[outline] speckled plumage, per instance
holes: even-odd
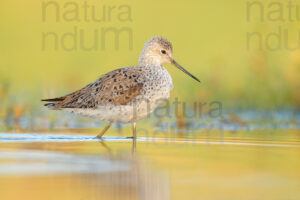
[[[62,110],[95,118],[96,119],[112,122],[134,122],[146,116],[150,113],[165,99],[169,97],[170,91],[173,87],[172,80],[167,70],[161,65],[164,63],[172,63],[179,66],[180,70],[184,70],[173,59],[173,52],[171,43],[167,39],[157,36],[150,39],[145,45],[140,57],[138,66],[128,67],[117,69],[107,73],[95,81],[89,84],[83,88],[67,95],[52,99],[47,99],[43,100],[53,102],[44,105],[55,110]]]

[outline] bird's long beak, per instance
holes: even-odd
[[[197,81],[200,82],[200,80],[186,70],[173,59],[171,61],[172,64],[185,73]]]

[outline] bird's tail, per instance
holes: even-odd
[[[55,109],[55,105],[58,103],[48,103],[46,104],[43,105],[47,107],[50,109]]]
[[[45,99],[40,100],[43,101],[48,101],[52,103],[49,103],[43,105],[47,107],[49,107],[47,108],[56,110],[57,109],[56,105],[61,101],[63,101],[65,97],[57,97],[59,98]]]

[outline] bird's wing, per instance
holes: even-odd
[[[145,79],[141,71],[132,66],[127,68],[123,68],[112,71],[104,75],[94,82],[79,90],[65,96],[52,99],[46,99],[45,101],[55,102],[55,109],[70,108],[97,108],[98,106],[102,106],[110,104],[115,105],[125,105],[132,101],[135,97],[139,95],[143,87],[143,83]]]

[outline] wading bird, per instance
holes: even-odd
[[[173,65],[194,79],[200,82],[197,78],[187,71],[173,59],[173,51],[172,44],[166,39],[157,35],[146,42],[144,48],[139,57],[139,65],[117,69],[103,75],[98,79],[79,90],[58,98],[45,99],[41,100],[51,102],[44,105],[53,110],[60,110],[91,117],[100,120],[110,122],[96,137],[101,138],[114,122],[132,123],[133,134],[133,138],[136,139],[136,121],[146,116],[153,111],[161,102],[169,97],[170,91],[173,87],[171,76],[162,64],[168,63]]]

